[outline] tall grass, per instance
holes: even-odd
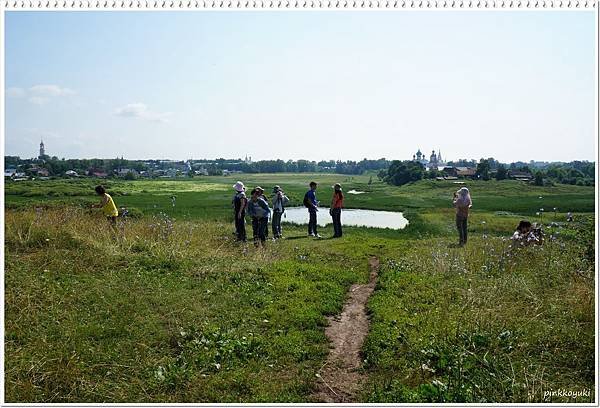
[[[313,383],[315,373],[327,353],[327,341],[323,333],[326,315],[340,311],[347,286],[366,277],[366,262],[319,263],[319,251],[306,252],[295,243],[272,243],[262,250],[233,243],[232,226],[224,223],[175,221],[165,215],[131,220],[113,230],[104,218],[76,208],[6,211],[5,228],[5,299],[6,303],[5,344],[6,400],[14,402],[177,402],[304,401]]]
[[[507,239],[478,235],[464,248],[455,248],[445,239],[438,238],[427,242],[418,242],[402,256],[389,258],[383,265],[379,287],[369,305],[373,318],[372,328],[364,348],[366,360],[372,376],[363,396],[367,402],[551,402],[544,392],[552,390],[593,390],[594,384],[594,262],[585,256],[586,244],[553,238],[541,246],[514,246]],[[575,399],[555,397],[552,402],[590,402],[594,392],[590,397]]]

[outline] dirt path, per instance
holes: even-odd
[[[346,302],[340,315],[329,318],[329,325],[325,332],[332,344],[332,348],[326,362],[316,375],[319,377],[316,392],[311,396],[314,401],[330,403],[342,403],[354,402],[365,376],[359,372],[362,365],[361,348],[369,329],[369,322],[366,311],[366,304],[375,287],[379,268],[379,261],[376,257],[369,259],[370,273],[369,284],[354,285],[350,288]]]

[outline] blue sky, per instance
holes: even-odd
[[[410,158],[419,147],[425,153],[440,149],[447,159],[492,157],[506,161],[594,159],[594,11],[504,12],[479,11],[249,12],[56,12],[7,12],[5,16],[6,154],[33,158],[43,137],[48,154],[60,157],[193,158],[236,157],[299,159]]]

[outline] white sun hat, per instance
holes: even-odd
[[[233,187],[236,191],[240,192],[244,191],[245,187],[243,183],[241,181],[237,181],[236,184],[233,185]]]

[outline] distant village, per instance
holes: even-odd
[[[471,179],[478,178],[477,169],[477,163],[473,161],[471,166],[462,166],[446,163],[443,158],[439,149],[437,155],[433,149],[428,161],[427,157],[419,150],[413,156],[412,160],[421,163],[427,171],[436,171],[442,174],[436,176],[435,179],[440,180],[455,180],[461,178],[469,178]],[[534,161],[528,164],[520,163],[519,167],[515,166],[507,171],[507,178],[515,179],[523,181],[531,181],[534,175],[528,170],[523,170],[523,168],[528,166],[539,167]],[[495,178],[494,169],[491,169],[490,177]]]
[[[347,174],[361,174],[367,171],[375,171],[383,179],[392,161],[386,159],[354,161],[348,161],[268,160],[254,161],[248,156],[242,159],[186,160],[127,160],[122,158],[110,159],[61,159],[47,154],[45,145],[42,139],[39,146],[39,153],[36,158],[22,159],[16,156],[5,156],[5,180],[19,181],[28,180],[46,180],[52,178],[121,178],[126,179],[149,178],[173,178],[220,175],[225,176],[242,173],[317,172]],[[441,180],[507,178],[530,182],[544,169],[548,175],[559,182],[592,184],[594,163],[586,162],[558,163],[536,162],[517,162],[506,165],[492,159],[445,161],[439,148],[437,153],[433,149],[428,157],[418,149],[411,159],[407,158],[404,162],[418,162],[424,170],[423,178]]]

